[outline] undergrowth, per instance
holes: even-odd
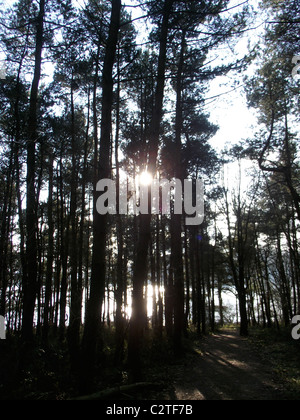
[[[287,328],[281,328],[280,330],[273,328],[268,329],[252,328],[250,331],[250,335],[249,339],[260,355],[271,367],[274,376],[274,380],[282,394],[282,399],[287,400],[300,400],[300,342],[292,339],[291,334],[291,329]]]

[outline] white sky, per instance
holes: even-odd
[[[253,128],[257,124],[257,119],[253,110],[249,110],[246,103],[246,99],[242,87],[236,91],[223,96],[206,108],[210,113],[210,122],[211,122],[219,126],[220,128],[216,135],[211,139],[210,143],[215,150],[220,152],[228,144],[236,144],[252,135],[253,135]],[[211,83],[211,88],[208,95],[212,96],[221,91],[226,91],[219,82],[218,79]]]
[[[254,62],[246,71],[246,73],[236,74],[232,72],[225,76],[215,78],[210,84],[210,88],[206,97],[210,98],[216,95],[225,94],[212,101],[207,101],[206,109],[210,114],[210,121],[218,125],[220,129],[211,141],[211,144],[215,150],[221,151],[227,143],[232,144],[240,143],[241,140],[245,140],[253,135],[254,127],[257,126],[257,117],[253,109],[249,110],[247,106],[246,96],[243,85],[244,76],[253,74],[256,67]],[[259,43],[260,37],[264,30],[264,24],[266,17],[260,11],[254,22],[250,23],[249,30],[245,32],[238,42],[233,51],[228,47],[224,46],[222,53],[218,49],[212,52],[209,60],[218,56],[220,57],[219,63],[222,64],[222,58],[228,56],[227,62],[234,61],[235,54],[239,59],[249,54],[249,47],[253,48],[256,43]],[[259,0],[249,0],[249,4],[258,10]],[[241,3],[239,0],[232,0],[231,4],[234,5]]]

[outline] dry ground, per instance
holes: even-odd
[[[282,390],[280,386],[275,383],[274,376],[271,366],[262,359],[248,340],[241,337],[234,330],[227,330],[219,334],[210,336],[201,341],[199,346],[187,359],[181,366],[172,367],[169,373],[172,380],[172,391],[169,391],[163,396],[168,399],[176,400],[272,400],[281,399],[282,395]]]

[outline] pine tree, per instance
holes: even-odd
[[[106,268],[105,258],[106,260],[107,228],[107,215],[100,215],[96,210],[96,202],[98,198],[98,193],[94,191],[93,253],[90,297],[87,305],[84,334],[82,345],[82,356],[84,368],[84,382],[83,386],[92,386],[91,381],[95,365],[97,344],[99,338],[99,334],[101,314],[101,303],[104,297]],[[97,175],[100,180],[109,178],[111,174],[110,160],[111,138],[112,115],[113,95],[113,69],[115,62],[118,38],[120,27],[121,5],[121,0],[113,0],[112,5],[110,25],[103,67],[102,82],[102,108],[101,131],[99,160],[97,168]]]

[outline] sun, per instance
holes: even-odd
[[[138,180],[140,184],[140,185],[147,186],[151,185],[152,181],[153,181],[153,177],[149,172],[145,171],[139,175],[139,179]]]

